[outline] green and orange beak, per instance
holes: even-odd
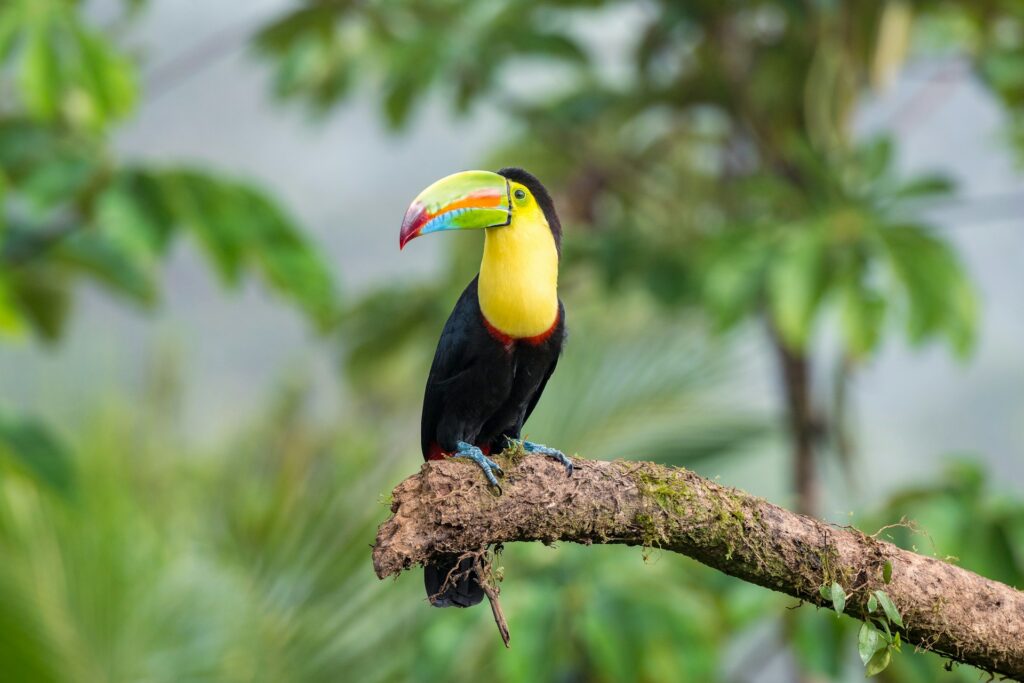
[[[479,229],[510,225],[512,215],[511,190],[508,180],[499,174],[487,171],[465,171],[448,176],[432,184],[417,196],[407,211],[401,226],[399,245],[402,249],[409,241],[421,235],[446,230]]]

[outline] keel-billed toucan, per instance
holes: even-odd
[[[400,247],[419,235],[446,230],[486,229],[480,274],[467,285],[443,329],[426,384],[421,423],[421,443],[425,460],[464,456],[479,464],[488,482],[500,492],[497,477],[504,473],[488,455],[502,451],[510,441],[518,442],[523,425],[532,412],[556,365],[565,337],[564,309],[557,293],[561,227],[549,193],[535,177],[519,168],[504,168],[497,172],[466,171],[443,178],[424,190],[409,207],[401,226]],[[484,594],[469,561],[451,557],[424,568],[426,589],[432,605],[468,607],[481,601]],[[571,476],[573,464],[562,452],[523,440],[523,449],[559,459]]]

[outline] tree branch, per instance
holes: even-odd
[[[727,574],[823,606],[819,588],[837,581],[847,592],[846,613],[861,620],[867,615],[867,600],[872,590],[884,589],[899,608],[906,626],[901,635],[907,642],[999,675],[1024,680],[1024,593],[940,560],[906,551],[850,528],[840,528],[783,509],[764,500],[702,478],[689,471],[640,462],[578,460],[575,474],[568,479],[562,466],[545,457],[528,456],[507,464],[503,496],[493,495],[472,463],[450,460],[424,464],[420,472],[399,484],[393,492],[392,516],[380,526],[373,552],[374,567],[379,578],[395,575],[440,554],[451,554],[511,541],[611,543],[662,548],[688,556]],[[882,576],[885,563],[892,563],[891,583],[885,584]]]

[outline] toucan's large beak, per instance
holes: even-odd
[[[445,230],[464,229],[477,229],[509,225],[511,221],[511,200],[509,183],[502,175],[488,171],[465,171],[445,177],[431,185],[418,195],[406,212],[401,228],[399,245],[401,249],[410,240],[423,234]]]

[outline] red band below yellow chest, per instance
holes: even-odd
[[[490,323],[485,316],[481,312],[481,317],[486,328],[491,336],[505,346],[506,350],[510,350],[518,343],[524,343],[531,346],[537,346],[547,341],[551,336],[560,323],[561,317],[561,312],[559,311],[550,327],[545,331],[538,335],[529,337],[513,337],[503,332]]]

